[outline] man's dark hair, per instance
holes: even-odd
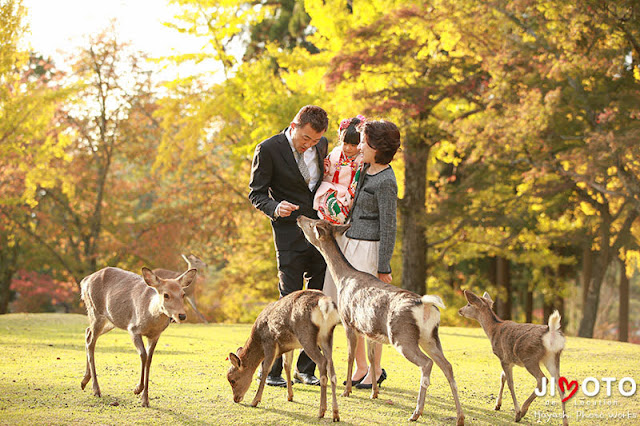
[[[322,132],[327,130],[328,126],[328,116],[325,110],[315,105],[306,105],[299,110],[293,121],[295,123],[301,128],[308,124],[310,124],[313,130],[317,132]]]
[[[376,150],[375,161],[380,164],[387,164],[391,162],[395,154],[398,150],[400,146],[400,131],[394,123],[384,120],[378,120],[376,121],[366,121],[361,128],[361,132],[365,135],[369,146]]]

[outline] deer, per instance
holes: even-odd
[[[197,309],[195,295],[196,287],[201,286],[204,280],[203,275],[207,265],[203,260],[192,254],[187,255],[181,254],[181,256],[187,264],[187,270],[192,269],[197,269],[198,275],[196,281],[185,290],[185,298],[193,310],[204,324],[209,323],[208,322],[204,315]],[[153,271],[158,277],[166,279],[171,278],[175,278],[181,275],[183,273],[170,270],[158,268],[153,270]]]
[[[332,358],[333,336],[334,328],[340,321],[335,304],[319,290],[301,290],[293,292],[270,304],[258,315],[245,344],[234,353],[230,353],[228,358],[231,363],[227,376],[232,389],[234,403],[240,403],[248,390],[257,367],[261,364],[261,371],[259,387],[251,404],[255,408],[261,400],[268,372],[277,356],[283,355],[287,386],[287,401],[293,401],[293,394],[291,378],[291,369],[294,349],[302,348],[317,365],[320,373],[321,396],[318,418],[324,418],[327,405],[327,382],[331,382],[332,396],[333,422],[340,421],[336,393],[336,376]]]
[[[335,239],[335,235],[345,232],[350,225],[335,225],[325,221],[299,216],[297,222],[307,240],[317,248],[326,260],[328,269],[336,285],[337,290],[338,312],[347,335],[348,351],[347,383],[343,396],[349,396],[352,389],[352,371],[358,337],[363,334],[369,342],[374,341],[393,345],[400,354],[421,369],[421,379],[416,408],[408,420],[415,421],[423,414],[427,388],[430,384],[430,375],[434,361],[443,372],[449,383],[457,410],[457,425],[464,425],[464,415],[460,403],[452,367],[444,355],[438,332],[440,321],[440,312],[438,308],[445,308],[444,304],[439,296],[429,295],[422,296],[383,282],[369,273],[359,271],[352,266],[343,255]],[[375,363],[375,345],[368,344],[368,357],[371,364]],[[372,380],[372,392],[370,397],[374,399],[378,397],[379,392],[376,380]],[[374,371],[380,366],[373,365]]]
[[[156,345],[161,334],[172,322],[179,323],[187,319],[183,300],[186,290],[193,282],[197,273],[196,269],[190,269],[174,279],[163,279],[158,277],[148,268],[142,267],[142,276],[115,267],[106,267],[82,279],[81,284],[81,296],[86,306],[90,324],[85,332],[86,354],[87,358],[85,375],[81,382],[81,389],[84,390],[89,381],[93,379],[93,392],[95,396],[101,397],[101,391],[97,379],[95,363],[95,348],[98,337],[117,327],[128,331],[140,356],[141,362],[141,374],[139,383],[134,390],[135,395],[141,394],[142,406],[149,407],[148,387],[150,366]],[[145,350],[143,336],[147,337],[148,345]]]
[[[548,318],[548,325],[539,325],[528,323],[519,323],[500,319],[494,312],[492,308],[494,303],[487,291],[481,298],[468,290],[464,290],[464,294],[468,304],[458,311],[461,316],[478,321],[491,342],[493,352],[500,360],[502,368],[500,389],[494,409],[500,411],[505,380],[508,384],[515,408],[515,421],[519,422],[526,414],[530,405],[536,397],[535,390],[520,408],[514,390],[512,370],[514,365],[523,366],[537,379],[537,389],[542,389],[543,382],[546,378],[539,365],[543,363],[550,375],[554,377],[562,400],[563,420],[563,425],[568,425],[564,396],[564,392],[559,386],[560,355],[565,345],[565,338],[560,330],[561,317],[557,310]]]

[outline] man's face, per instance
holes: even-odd
[[[303,127],[299,127],[296,123],[291,123],[290,127],[292,130],[291,134],[292,140],[293,145],[297,152],[302,153],[311,147],[315,146],[319,142],[325,131],[317,132],[313,129],[309,123],[305,124]]]

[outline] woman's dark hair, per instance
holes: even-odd
[[[394,123],[384,120],[377,120],[375,121],[367,121],[361,126],[360,131],[366,136],[366,140],[369,146],[376,150],[375,161],[380,164],[387,164],[391,162],[395,154],[398,150],[400,146],[400,132],[398,128]]]
[[[315,105],[306,105],[300,109],[293,120],[300,128],[304,127],[306,124],[310,124],[313,130],[317,132],[324,132],[328,127],[328,116],[325,110]]]
[[[349,124],[345,130],[339,130],[339,142],[354,145],[358,145],[360,142],[360,134],[358,131],[357,127],[361,122],[360,118],[355,117],[351,118]]]

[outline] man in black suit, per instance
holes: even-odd
[[[328,126],[327,113],[320,107],[308,105],[300,109],[288,128],[282,132],[258,144],[254,153],[250,183],[249,198],[253,206],[260,210],[271,219],[278,267],[280,297],[303,288],[305,277],[308,281],[307,288],[321,290],[323,286],[326,264],[322,256],[306,239],[296,223],[296,218],[301,215],[317,219],[317,212],[313,208],[313,197],[322,180],[324,172],[324,162],[328,149],[328,140],[323,136]],[[315,364],[302,350],[297,362],[295,375],[296,381],[313,385],[319,385],[319,381],[315,376]],[[286,386],[286,382],[282,377],[282,358],[278,357],[275,361],[265,383],[272,386]]]

